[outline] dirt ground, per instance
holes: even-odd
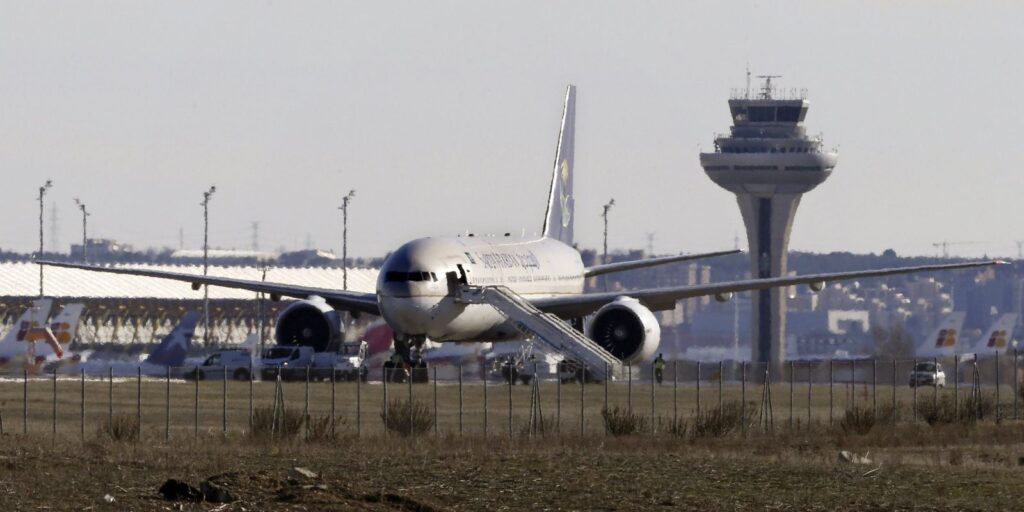
[[[138,442],[112,441],[93,434],[85,442],[40,435],[0,437],[0,503],[12,510],[537,510],[1007,510],[1020,508],[1024,428],[1019,425],[992,426],[879,428],[862,437],[836,431],[768,435],[751,433],[715,439],[683,440],[671,436],[526,438],[500,439],[346,437],[328,442],[274,442],[237,435],[172,438],[168,443],[155,434]],[[157,490],[172,477],[198,488],[209,477],[235,500],[229,503],[166,501]],[[841,448],[869,457],[871,463],[857,464],[838,461]],[[295,466],[318,473],[315,478],[295,474]]]

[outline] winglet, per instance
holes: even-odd
[[[570,245],[573,245],[573,220],[574,210],[573,179],[574,152],[575,110],[575,86],[570,84],[567,88],[559,137],[543,231],[544,237],[556,239]]]

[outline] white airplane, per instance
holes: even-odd
[[[172,375],[180,374],[183,368],[188,350],[193,337],[196,325],[201,315],[196,311],[187,311],[179,323],[161,341],[145,359],[139,362],[116,360],[90,359],[74,366],[68,366],[68,370],[74,374],[84,370],[87,375],[106,375],[111,372],[116,376],[132,376],[141,371],[142,375],[161,377],[165,376],[170,368]]]
[[[638,362],[649,358],[658,348],[661,330],[652,311],[671,309],[681,299],[705,296],[727,301],[733,293],[802,284],[820,291],[825,282],[918,272],[977,267],[1000,263],[991,261],[768,278],[630,291],[583,293],[586,277],[735,252],[675,256],[585,267],[573,241],[574,201],[573,189],[575,86],[568,86],[541,238],[467,236],[417,239],[400,246],[384,261],[374,293],[339,290],[328,283],[322,288],[160,271],[96,266],[59,262],[39,262],[43,264],[94,271],[171,279],[190,283],[195,290],[206,284],[267,293],[276,301],[283,297],[299,298],[279,315],[275,336],[280,344],[306,344],[322,350],[342,329],[339,311],[380,315],[394,331],[396,350],[408,359],[410,345],[420,346],[427,337],[434,341],[508,341],[533,335],[556,350],[591,356],[590,361]],[[588,337],[579,334],[583,327]],[[479,205],[486,208],[485,197]]]
[[[965,312],[953,312],[944,316],[933,332],[923,340],[915,352],[915,356],[929,358],[955,356],[958,351],[957,345],[966,316]]]
[[[1014,313],[1007,313],[1000,316],[989,328],[975,343],[971,349],[973,353],[979,356],[990,355],[996,352],[1005,352],[1010,346],[1012,339],[1012,335],[1017,322],[1018,314]]]
[[[52,299],[46,298],[33,299],[32,305],[24,312],[11,329],[0,342],[0,368],[13,369],[16,365],[18,370],[28,367],[28,360],[29,344],[28,340],[30,331],[46,326],[47,321],[52,305]]]

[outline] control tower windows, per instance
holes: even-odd
[[[777,110],[777,116],[776,120],[779,122],[800,122],[801,107],[779,106]]]
[[[752,106],[747,108],[749,120],[752,122],[774,122],[776,119],[776,109],[773,107],[756,107]]]

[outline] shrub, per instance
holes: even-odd
[[[296,411],[291,411],[283,407],[278,408],[275,415],[275,408],[267,405],[253,409],[253,424],[251,435],[258,437],[272,437],[280,439],[291,439],[296,437],[302,430],[304,418],[302,414]]]
[[[839,425],[843,432],[864,435],[870,432],[876,424],[886,424],[891,422],[892,414],[891,408],[878,408],[877,415],[873,408],[856,405],[846,411],[844,417],[840,420]]]
[[[738,401],[725,402],[721,408],[711,408],[700,411],[693,419],[690,430],[693,438],[706,437],[721,437],[740,430],[752,424],[756,411],[755,407],[744,407],[742,403]]]
[[[919,417],[931,425],[951,424],[955,423],[969,425],[993,415],[995,411],[995,402],[994,393],[978,392],[961,397],[955,405],[952,396],[942,396],[936,405],[932,400],[918,401],[917,410]]]
[[[644,416],[632,412],[627,409],[614,405],[611,409],[603,408],[601,412],[607,431],[615,436],[620,436],[636,434],[644,432],[648,430],[648,421]]]
[[[137,416],[133,414],[119,414],[114,416],[109,420],[100,426],[99,435],[106,437],[114,441],[134,441],[138,440],[140,432],[140,427]]]
[[[434,419],[432,409],[425,404],[416,400],[412,401],[395,399],[386,404],[381,411],[380,416],[387,430],[406,436],[423,434],[429,432],[434,425]]]

